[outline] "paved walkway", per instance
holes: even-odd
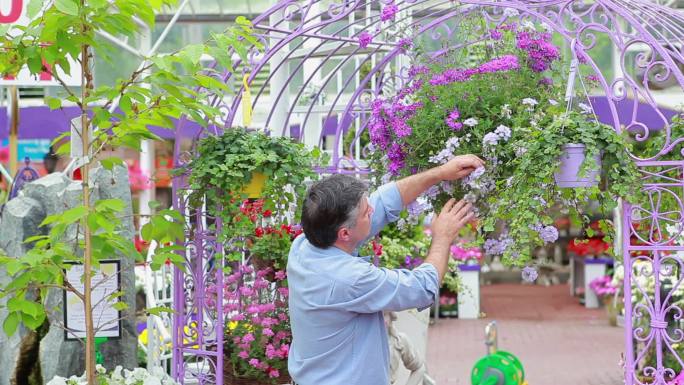
[[[478,320],[441,319],[429,329],[428,359],[429,371],[438,384],[470,385],[470,371],[474,363],[485,354],[484,337],[484,327],[492,320],[497,320],[499,333],[499,348],[519,356],[524,367],[529,385],[619,385],[623,383],[619,362],[624,343],[622,328],[609,326],[604,309],[589,310],[579,305],[578,301],[570,296],[567,284],[548,287],[525,285],[503,284],[482,287],[482,311],[486,313],[486,317]]]

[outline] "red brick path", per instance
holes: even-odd
[[[518,356],[524,367],[529,385],[618,385],[623,383],[621,370],[618,364],[624,343],[622,328],[609,326],[604,309],[589,310],[579,305],[578,301],[570,296],[567,284],[548,287],[524,285],[502,284],[482,287],[482,311],[486,313],[486,318],[477,320],[441,319],[429,329],[428,359],[429,371],[438,384],[470,384],[470,371],[474,363],[485,354],[484,331],[486,324],[492,320],[497,320],[499,333],[499,349],[508,351]]]

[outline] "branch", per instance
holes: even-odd
[[[104,109],[108,109],[113,103],[116,98],[124,94],[125,90],[136,81],[138,77],[144,72],[151,68],[155,63],[151,63],[139,69],[132,73],[130,78],[125,82],[122,85],[120,90],[116,97],[111,99],[107,101],[103,107]]]
[[[61,79],[57,73],[56,68],[54,68],[52,72],[52,76],[57,80],[65,91],[72,97],[78,100],[77,104],[82,111],[83,109],[83,101],[79,99],[67,84]]]
[[[59,316],[55,316],[56,314],[52,312],[51,313],[52,317],[54,321],[55,322],[51,322],[51,325],[53,325],[61,329],[69,334],[77,340],[85,347],[86,343],[85,340],[86,339],[81,337],[76,334],[77,330],[69,328],[66,327],[62,321],[61,321]]]

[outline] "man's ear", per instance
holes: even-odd
[[[350,240],[350,230],[345,227],[343,227],[339,229],[337,235],[337,240],[340,241],[346,242]]]

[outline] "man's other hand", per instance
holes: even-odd
[[[463,200],[457,202],[452,197],[445,205],[439,215],[434,218],[431,227],[432,236],[434,242],[446,242],[450,245],[454,240],[463,226],[475,217],[473,212],[471,203],[466,202]]]

